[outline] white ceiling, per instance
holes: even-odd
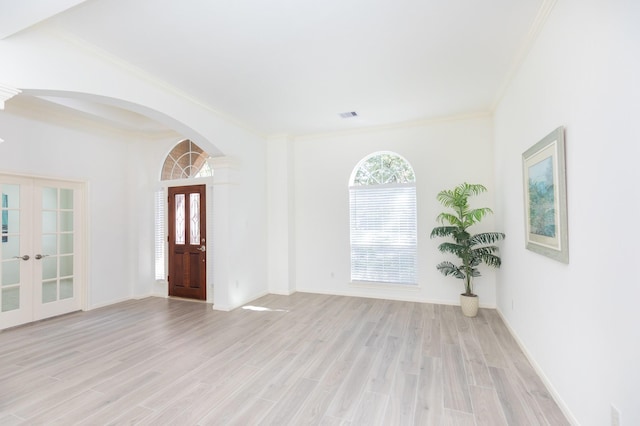
[[[88,0],[68,9],[79,0],[45,0],[50,5],[59,4],[43,22],[37,4],[44,0],[0,0],[0,28],[11,14],[31,10],[32,16],[10,31],[0,32],[0,38],[24,29],[52,27],[82,39],[153,75],[226,115],[230,116],[263,134],[309,134],[363,127],[391,125],[412,121],[478,113],[491,111],[536,29],[538,15],[548,0],[268,0]],[[356,110],[358,118],[341,119],[337,113]],[[25,4],[23,11],[9,10],[19,8],[14,4]]]

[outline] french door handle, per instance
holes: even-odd
[[[21,259],[25,261],[26,261],[30,259],[30,256],[28,255],[25,255],[21,256],[15,256],[13,257],[17,259]]]
[[[203,245],[197,249],[201,251],[201,252],[205,252],[206,251],[206,247],[207,246]]]
[[[50,255],[44,254],[46,255],[36,254],[35,257],[36,260],[39,260],[45,257],[47,257]]]

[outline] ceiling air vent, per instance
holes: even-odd
[[[354,111],[350,111],[352,112],[344,112],[337,114],[342,118],[344,119],[349,118],[356,117],[359,115]]]

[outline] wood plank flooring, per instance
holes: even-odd
[[[60,424],[103,425],[307,425],[565,425],[569,424],[495,311],[482,309],[476,319],[463,317],[458,307],[338,296],[297,293],[291,296],[268,295],[232,312],[213,311],[209,305],[180,300],[153,298],[126,302],[87,312],[79,312],[0,332],[0,425]]]

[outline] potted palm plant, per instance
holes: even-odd
[[[465,182],[450,190],[444,190],[438,193],[437,198],[440,203],[453,211],[440,213],[436,220],[443,226],[434,227],[431,233],[431,238],[438,237],[448,237],[454,240],[441,243],[438,248],[441,252],[455,255],[459,260],[459,265],[449,261],[440,262],[436,267],[442,274],[464,280],[465,291],[459,296],[463,315],[473,317],[477,315],[479,299],[473,291],[473,278],[481,276],[478,266],[483,263],[488,266],[498,268],[501,264],[501,258],[497,255],[498,247],[494,244],[505,238],[505,234],[498,232],[487,232],[472,234],[470,228],[481,221],[484,217],[493,211],[487,207],[473,209],[469,206],[468,198],[486,191],[485,186],[478,184],[469,184]]]

